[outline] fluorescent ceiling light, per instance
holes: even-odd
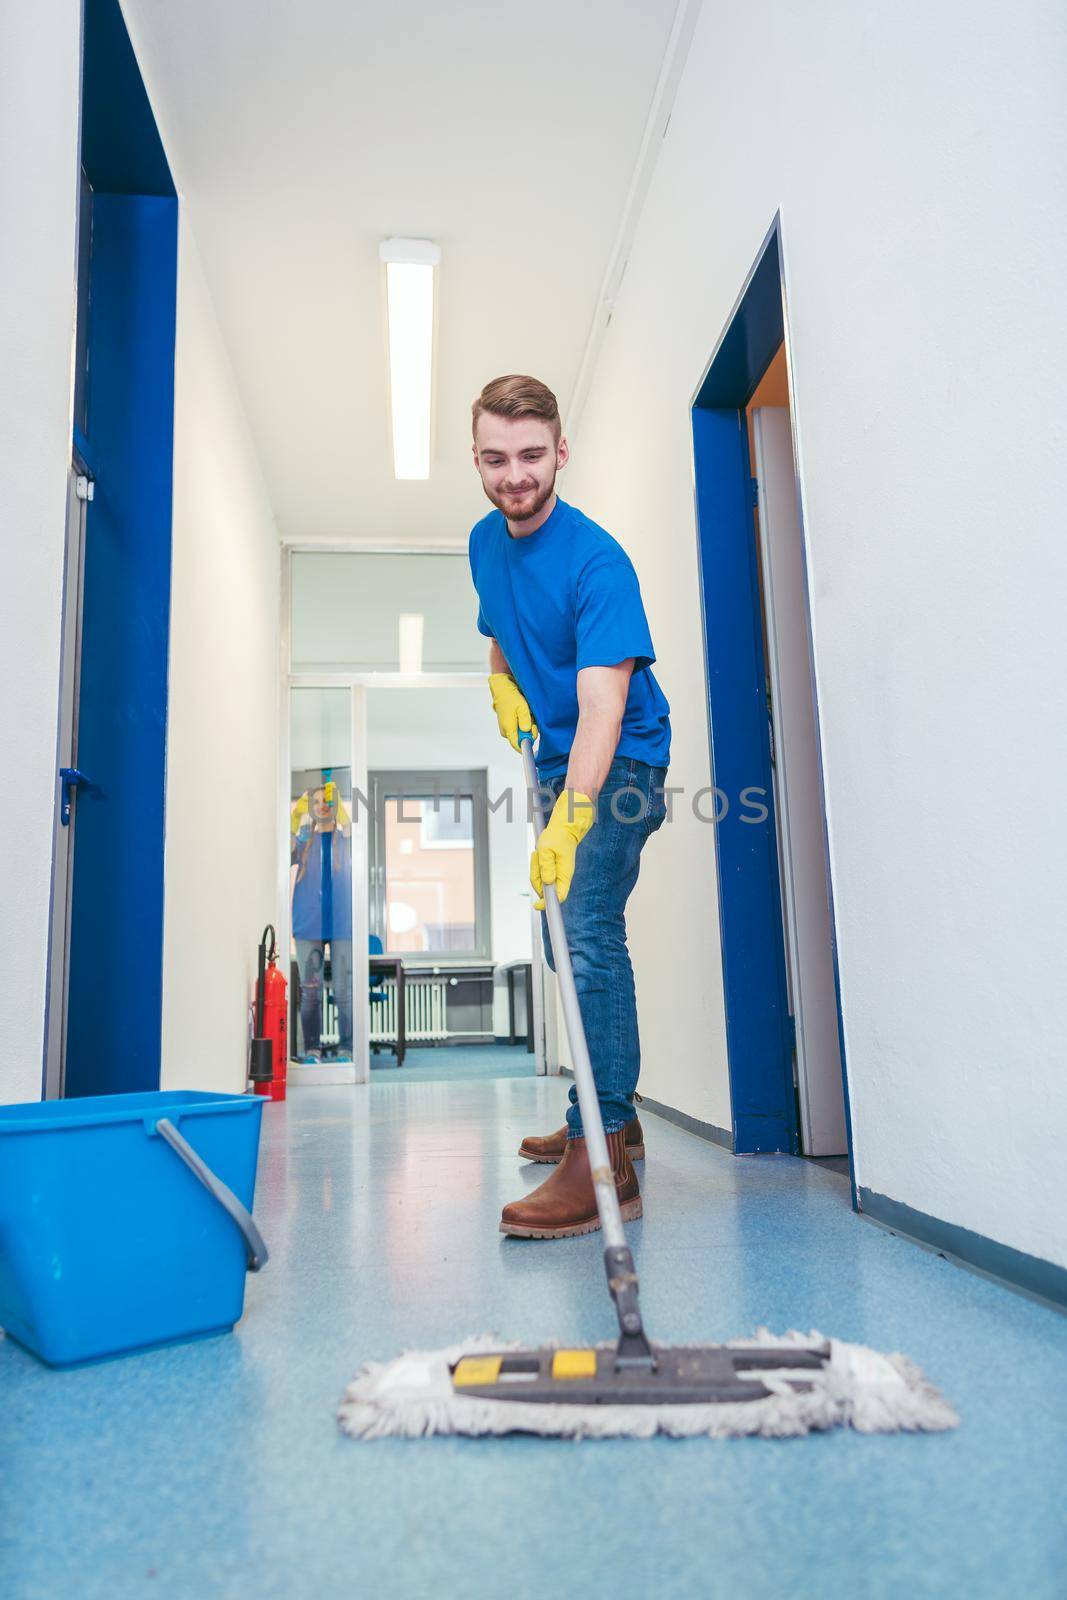
[[[422,673],[424,618],[423,614],[400,614],[398,619],[399,627],[398,653],[399,657],[399,672],[407,674]]]
[[[393,238],[380,245],[380,259],[386,264],[390,370],[390,384],[394,471],[396,479],[428,479],[430,467],[431,410],[433,337],[434,271],[440,260],[440,247],[426,240]]]

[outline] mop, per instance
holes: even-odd
[[[861,1433],[947,1430],[959,1423],[952,1408],[909,1360],[811,1333],[775,1337],[761,1328],[753,1338],[714,1344],[679,1346],[651,1342],[645,1331],[633,1258],[625,1237],[556,887],[544,884],[544,901],[603,1238],[607,1282],[618,1323],[617,1341],[579,1348],[554,1345],[530,1348],[481,1335],[433,1352],[409,1352],[388,1363],[366,1362],[347,1389],[338,1417],[343,1431],[359,1439],[440,1435],[493,1436],[517,1433],[564,1437],[737,1436],[792,1437],[845,1425]],[[530,734],[519,732],[526,782],[533,797],[538,834],[545,826]]]

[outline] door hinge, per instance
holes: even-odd
[[[60,820],[63,827],[69,826],[71,813],[71,795],[80,788],[88,784],[88,780],[84,774],[75,768],[61,767],[59,773],[61,788],[61,801]]]
[[[86,475],[79,475],[76,480],[76,494],[79,501],[90,502],[94,499],[94,481]]]
[[[757,477],[751,477],[750,482],[752,506],[758,507],[759,501],[759,485]]]

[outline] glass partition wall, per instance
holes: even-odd
[[[483,675],[471,682],[431,680],[417,687],[365,689],[369,810],[369,930],[386,987],[392,982],[388,961],[404,965],[409,1044],[472,1046],[510,1036],[512,1022],[525,1034],[525,971],[531,960],[532,898],[528,876],[530,841],[522,767],[517,754],[500,738]],[[372,985],[371,1039],[380,1053],[386,1050],[392,1015],[388,994],[376,1001]]]
[[[391,673],[486,675],[487,642],[476,630],[477,609],[466,552],[370,552],[294,550],[291,556],[291,669],[294,674],[357,675]]]
[[[295,687],[291,690],[288,816],[288,891],[291,999],[290,1056],[302,1065],[345,1067],[356,1077],[354,1046],[353,930],[356,915],[355,864],[361,857],[353,802],[351,689],[341,687]]]
[[[477,609],[465,551],[287,550],[284,569],[286,647],[284,788],[279,923],[288,929],[290,957],[290,1055],[297,1065],[291,1081],[362,1082],[369,1078],[372,1044],[384,1053],[375,1065],[395,1065],[382,1038],[395,1038],[395,966],[400,962],[409,978],[407,1016],[415,1000],[427,1040],[448,1031],[427,998],[444,988],[464,1038],[494,1037],[493,962],[530,960],[531,917],[525,879],[528,846],[522,800],[507,828],[488,802],[521,773],[498,737],[486,690],[487,642],[475,629]],[[475,1003],[474,974],[481,972],[488,999]],[[469,1006],[451,1004],[464,984],[472,996]]]

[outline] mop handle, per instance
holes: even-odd
[[[574,1075],[594,1186],[597,1207],[606,1247],[625,1247],[626,1243],[612,1167],[595,1085],[558,895],[555,883],[546,883],[543,890],[551,945],[571,1052]],[[518,734],[528,790],[532,797],[537,836],[544,830],[545,822],[542,795],[535,767],[531,733],[520,730]]]

